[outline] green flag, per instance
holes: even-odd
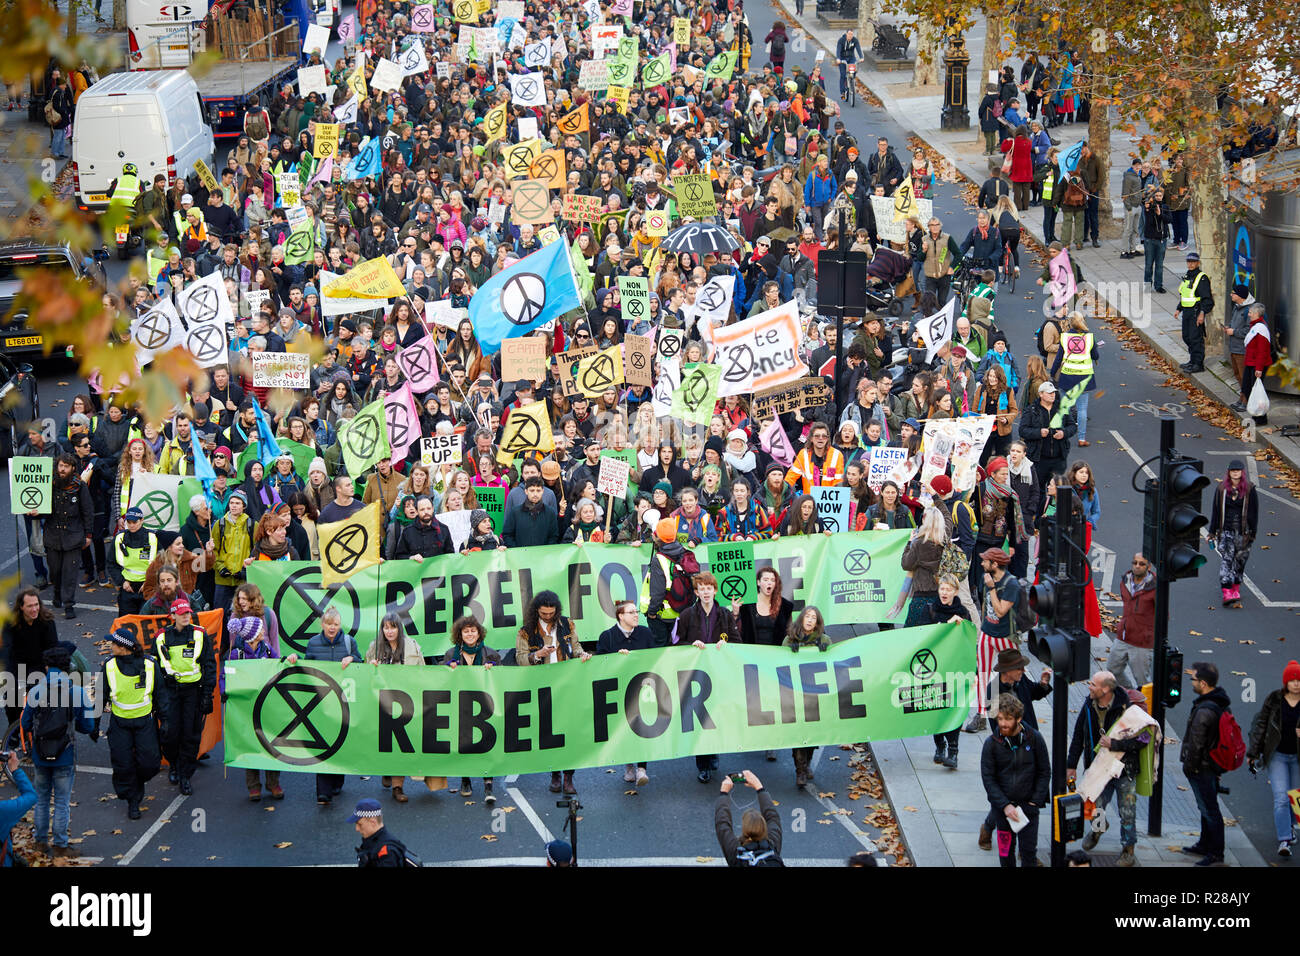
[[[672,77],[672,64],[668,52],[664,52],[648,61],[641,71],[641,83],[643,87],[647,87],[664,84]]]
[[[634,54],[630,56],[626,56],[621,53],[619,55],[608,60],[608,77],[610,84],[617,86],[630,86],[635,82],[638,57]]]
[[[316,450],[306,445],[284,438],[278,438],[282,452],[290,453],[294,459],[294,472],[306,482],[308,470],[312,461],[319,454]]]
[[[295,265],[312,263],[315,250],[316,228],[314,221],[310,218],[306,218],[293,227],[284,244],[286,264]]]
[[[709,63],[706,69],[706,75],[711,78],[721,79],[725,82],[731,79],[736,63],[737,55],[736,51],[723,51]]]
[[[1089,379],[1085,379],[1075,384],[1068,392],[1063,394],[1057,409],[1049,423],[1049,427],[1053,429],[1060,428],[1066,416],[1072,409],[1086,389]]]
[[[338,426],[338,437],[348,474],[355,478],[359,477],[378,461],[391,455],[384,400],[380,399],[362,408],[354,418]]]
[[[670,415],[689,423],[708,425],[711,421],[718,396],[721,369],[719,365],[693,364],[686,367],[680,384],[673,394]]]
[[[576,239],[571,248],[571,258],[580,293],[585,301],[594,294],[594,279]]]

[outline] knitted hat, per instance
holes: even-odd
[[[490,517],[484,509],[474,509],[471,514],[470,527],[472,533],[477,533],[478,525],[485,519]]]
[[[238,498],[246,507],[248,502],[246,493],[241,490],[235,490],[231,495],[230,501]]]
[[[1283,684],[1285,685],[1291,681],[1300,680],[1300,664],[1295,660],[1290,660],[1284,669],[1283,674]]]
[[[326,474],[328,477],[328,471],[325,463],[321,457],[314,457],[308,468],[308,476],[317,471]]]
[[[658,540],[665,544],[675,542],[677,534],[677,521],[672,518],[663,518],[655,525],[655,535]]]
[[[567,866],[571,865],[573,854],[572,848],[569,843],[561,840],[554,840],[546,845],[546,851],[547,859],[551,866]]]
[[[135,634],[129,627],[123,626],[118,628],[106,636],[106,640],[112,643],[134,651],[138,645]]]
[[[930,483],[931,490],[940,496],[945,498],[952,493],[953,487],[951,479],[946,475],[941,474],[935,476]]]
[[[673,492],[671,484],[665,480],[661,480],[653,486],[652,491],[662,490],[668,497],[672,497]]]
[[[304,297],[319,294],[314,284],[308,282],[304,289]]]
[[[233,640],[246,643],[258,637],[264,626],[262,618],[250,616],[231,620],[228,626],[228,631]]]
[[[986,473],[990,475],[1002,468],[1009,468],[1009,463],[1006,458],[1000,456],[990,459],[985,469]]]

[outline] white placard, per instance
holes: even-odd
[[[458,510],[436,514],[437,519],[444,524],[450,535],[454,550],[458,551],[468,538],[470,534],[470,523],[472,512],[468,510]]]
[[[506,214],[506,204],[494,199],[490,203],[488,211],[488,218],[490,223],[499,224],[503,222]]]
[[[324,65],[316,65],[301,68],[297,71],[298,85],[300,94],[305,97],[314,92],[324,95],[327,88],[327,77]]]
[[[499,20],[513,19],[517,21],[523,20],[525,16],[525,3],[521,0],[500,0],[497,4],[497,11],[496,15]]]
[[[440,60],[434,64],[436,77],[440,79],[450,79],[451,75],[451,63]]]
[[[602,457],[598,476],[597,491],[603,495],[611,495],[616,498],[626,497],[628,477],[630,470],[630,464],[624,460],[612,457]]]
[[[275,352],[252,352],[250,356],[253,367],[253,386],[259,388],[265,387],[272,388],[305,389],[310,386],[310,372],[311,356],[305,353]]]
[[[531,139],[539,138],[537,117],[529,116],[517,118],[518,137],[518,141],[521,142]]]
[[[265,302],[269,301],[271,294],[269,290],[261,289],[249,289],[244,292],[244,297],[249,307],[250,315],[256,315],[260,310],[261,305]]]
[[[308,25],[302,48],[304,53],[308,55],[319,49],[323,59],[328,49],[329,41],[329,29],[319,24],[313,23]]]
[[[307,217],[307,211],[305,207],[301,205],[296,205],[286,210],[286,217],[292,231],[301,223],[306,221]]]
[[[907,458],[907,449],[884,446],[871,448],[870,461],[867,482],[869,487],[878,494],[884,481],[888,479],[893,471],[904,464]]]
[[[546,107],[546,92],[544,75],[540,71],[509,76],[513,104],[528,107]]]
[[[370,84],[371,90],[386,91],[393,91],[399,87],[403,78],[402,68],[396,63],[386,58],[380,58],[375,68]]]
[[[468,315],[468,309],[459,309],[452,306],[449,299],[426,302],[426,322],[435,324],[448,329],[456,329],[461,319]]]
[[[540,69],[549,66],[551,59],[551,44],[544,39],[535,43],[526,43],[524,49],[524,60],[527,67]]]
[[[359,105],[357,96],[354,94],[349,100],[333,109],[335,121],[341,125],[349,125],[355,122],[357,118]]]
[[[462,457],[461,436],[454,434],[449,435],[435,435],[431,437],[421,437],[420,442],[420,453],[421,463],[430,467],[438,467],[444,465],[457,465],[461,463]]]
[[[346,315],[357,312],[365,312],[383,307],[384,301],[380,300],[352,297],[348,298],[338,298],[320,295],[319,300],[323,316],[332,317]],[[317,288],[321,288],[342,276],[323,269],[320,274],[323,279]]]
[[[423,41],[417,40],[401,56],[400,61],[405,76],[411,76],[426,72],[429,68],[429,63]]]

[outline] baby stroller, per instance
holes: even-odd
[[[911,279],[909,256],[882,244],[876,250],[866,269],[866,304],[873,311],[887,311],[889,315],[897,317],[902,315],[906,307],[902,297],[897,290],[900,284]]]

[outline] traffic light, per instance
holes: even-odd
[[[1073,489],[1066,487],[1057,491],[1057,517],[1050,521],[1050,533],[1044,536],[1043,547],[1047,553],[1045,561],[1040,560],[1039,582],[1030,588],[1029,602],[1037,617],[1037,623],[1028,636],[1029,651],[1037,658],[1071,681],[1085,680],[1091,673],[1090,637],[1084,629],[1083,588],[1093,586],[1083,546],[1085,535],[1082,516],[1073,507]],[[1067,521],[1059,521],[1062,515],[1071,516]]]
[[[1166,649],[1165,655],[1166,677],[1164,700],[1164,708],[1171,708],[1177,705],[1181,699],[1181,686],[1183,675],[1184,656],[1180,649],[1171,646]]]
[[[1200,531],[1209,521],[1201,511],[1202,492],[1211,482],[1202,472],[1203,462],[1170,451],[1162,457],[1160,482],[1162,523],[1160,528],[1161,548],[1159,571],[1167,582],[1196,576],[1207,559],[1200,552]]]

